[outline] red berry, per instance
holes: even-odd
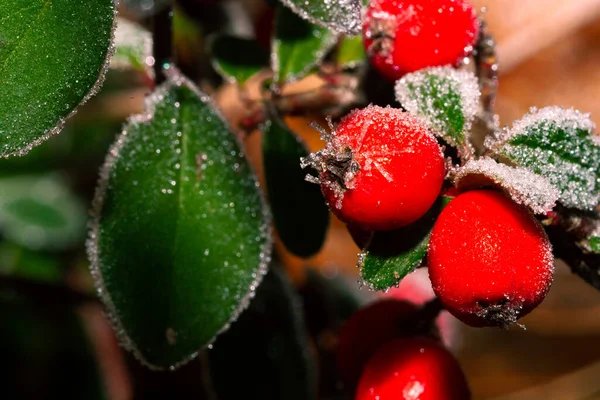
[[[393,299],[385,299],[373,303],[366,307],[359,310],[348,319],[340,331],[338,346],[336,355],[338,370],[342,379],[347,386],[351,388],[355,387],[366,363],[381,346],[395,339],[412,334],[415,321],[410,321],[410,317],[415,317],[419,307],[410,302]]]
[[[552,282],[554,267],[551,246],[542,226],[526,208],[518,205],[498,191],[476,190],[461,194],[449,203],[440,215],[433,228],[428,251],[429,275],[435,292],[449,312],[465,323],[472,326],[507,326],[534,309],[544,298]]]
[[[380,348],[377,352],[368,362],[361,377],[356,395],[356,400],[469,400],[471,396],[466,378],[455,358],[442,346],[434,340],[423,338],[402,338],[391,342]]]
[[[322,131],[327,147],[303,159],[303,166],[311,166],[319,172],[319,177],[315,181],[321,184],[323,193],[330,207],[339,219],[367,230],[392,230],[409,224],[421,218],[433,204],[439,194],[445,175],[445,168],[443,154],[436,140],[424,126],[412,116],[398,109],[370,106],[364,109],[353,111],[341,121],[331,136]]]
[[[363,30],[364,42],[372,64],[378,71],[391,80],[397,80],[405,74],[430,66],[455,65],[463,58],[469,55],[477,38],[479,28],[477,16],[471,4],[466,0],[371,0],[364,19]]]

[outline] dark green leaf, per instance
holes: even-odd
[[[47,304],[35,304],[19,296],[15,299],[14,291],[10,296],[0,290],[0,313],[2,320],[0,327],[0,354],[2,354],[2,363],[0,367],[0,384],[2,388],[2,399],[62,399],[73,398],[91,400],[108,399],[94,350],[79,319],[73,310],[62,307],[53,307],[50,300]]]
[[[115,19],[116,7],[112,0],[58,0],[54,1],[40,0],[2,0],[0,7],[0,156],[22,155],[50,136],[60,131],[66,118],[72,115],[76,107],[84,102],[99,89],[110,57],[111,37]]]
[[[171,67],[168,82],[150,97],[147,114],[133,118],[110,152],[103,170],[95,202],[94,216],[88,249],[97,286],[112,317],[124,345],[131,350],[147,365],[155,368],[176,367],[195,356],[197,350],[208,344],[233,321],[246,306],[263,274],[270,256],[271,240],[269,229],[270,219],[254,174],[241,151],[239,144],[209,100]]]
[[[353,37],[347,37],[343,39],[337,52],[337,63],[344,68],[353,68],[367,60],[363,42],[361,36],[357,36]]]
[[[20,176],[0,178],[0,232],[9,239],[26,247],[34,249],[61,250],[82,242],[85,235],[85,227],[87,216],[85,207],[80,200],[73,195],[62,179],[51,175],[41,176]]]
[[[306,330],[300,301],[286,276],[274,269],[266,275],[249,307],[232,326],[230,330],[219,337],[209,353],[211,370],[216,394],[219,399],[233,399],[239,397],[240,386],[244,388],[244,397],[250,399],[273,400],[285,399],[294,400],[305,400],[316,399],[317,379],[317,367]]]
[[[16,244],[5,241],[0,243],[0,274],[8,275],[55,284],[60,282],[62,278],[62,272],[59,258],[54,258],[47,254],[32,251]]]
[[[282,0],[284,4],[300,16],[310,22],[338,33],[344,33],[350,35],[360,35],[362,27],[362,0],[338,0],[334,1],[328,0],[313,0],[309,1],[303,0]]]
[[[263,131],[263,156],[268,196],[277,231],[282,241],[291,252],[303,257],[307,257],[318,252],[324,241],[329,221],[329,212],[324,200],[319,186],[304,180],[306,173],[300,166],[300,158],[308,156],[309,151],[299,137],[289,130],[283,121],[275,117],[265,123]]]
[[[485,145],[496,154],[520,166],[526,167],[538,174],[546,177],[560,191],[559,202],[568,207],[592,211],[600,202],[600,146],[597,139],[591,135],[595,127],[589,116],[578,111],[556,107],[548,107],[539,110],[535,109],[513,125],[511,129],[495,138],[488,138]]]
[[[596,236],[593,236],[588,240],[589,246],[593,253],[600,254],[600,237]]]
[[[420,70],[406,75],[396,83],[396,99],[408,111],[423,122],[435,133],[443,138],[449,143],[458,147],[466,143],[472,122],[477,112],[480,94],[477,79],[473,73],[462,70],[458,70],[449,67],[437,67]]]
[[[238,37],[227,34],[221,34],[214,37],[211,47],[213,65],[219,74],[229,81],[244,84],[246,80],[260,71],[264,68],[269,66],[269,53],[259,45],[255,40]]]
[[[301,79],[313,70],[323,59],[328,51],[335,43],[335,36],[327,29],[312,24],[302,19],[288,9],[280,6],[276,10],[275,31],[271,60],[276,83],[281,84]]]
[[[386,290],[399,284],[402,278],[419,266],[426,255],[431,231],[434,223],[441,211],[452,198],[440,197],[427,213],[418,221],[406,227],[392,231],[374,232],[370,242],[360,255],[358,265],[362,282],[372,290]]]

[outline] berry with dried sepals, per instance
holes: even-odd
[[[379,300],[359,310],[350,317],[342,327],[340,331],[336,357],[339,374],[345,384],[350,388],[354,388],[367,361],[374,355],[378,348],[395,339],[417,334],[428,335],[433,338],[437,338],[439,333],[433,319],[429,321],[418,321],[419,315],[419,307],[408,301],[391,298]]]
[[[506,327],[531,311],[544,299],[553,279],[554,265],[551,245],[541,225],[527,208],[519,205],[501,193],[490,190],[475,190],[461,194],[449,203],[441,213],[432,230],[428,252],[429,273],[434,291],[448,311],[465,323],[472,326],[495,326]]]
[[[459,64],[462,59],[471,53],[478,35],[479,25],[476,13],[468,0],[371,0],[367,9],[363,24],[363,33],[364,43],[372,65],[383,75],[393,81],[408,73],[427,67]]]
[[[424,215],[438,197],[445,175],[445,165],[442,151],[436,140],[423,124],[406,112],[388,107],[369,106],[352,112],[341,121],[331,134],[320,128],[323,139],[327,141],[326,147],[302,159],[302,166],[315,168],[319,174],[317,178],[308,175],[307,179],[320,184],[325,198],[335,215],[344,222],[372,231],[397,229],[414,222]]]
[[[381,347],[367,363],[360,379],[355,399],[360,400],[469,400],[471,396],[469,387],[465,376],[457,361],[450,352],[437,342],[431,339],[418,337],[397,339]]]

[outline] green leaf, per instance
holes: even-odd
[[[575,110],[558,107],[548,107],[541,109],[534,109],[520,120],[514,123],[513,127],[494,138],[487,138],[485,145],[495,154],[517,165],[528,168],[534,172],[547,178],[560,192],[558,201],[567,207],[592,211],[600,202],[600,145],[597,137],[591,135],[595,127],[588,115]]]
[[[273,42],[271,61],[276,83],[281,84],[298,80],[304,77],[320,64],[327,53],[335,43],[335,37],[329,30],[312,24],[302,19],[288,9],[281,6],[277,8],[275,20],[275,36]]]
[[[446,197],[440,197],[427,213],[418,221],[406,227],[392,231],[374,232],[370,242],[359,256],[359,261],[357,265],[360,269],[360,279],[370,290],[385,290],[398,285],[403,278],[421,264],[422,260],[426,255],[431,231],[439,214],[452,198]]]
[[[79,199],[73,195],[62,179],[53,175],[44,175],[40,176],[19,176],[0,178],[0,230],[5,237],[15,242],[31,249],[60,250],[71,247],[83,241],[87,216],[85,207]]]
[[[337,63],[343,68],[354,68],[360,64],[364,63],[367,59],[366,53],[364,47],[363,41],[361,36],[356,36],[352,37],[345,37],[342,41],[337,52]]]
[[[303,257],[311,256],[319,251],[324,241],[329,221],[329,212],[324,200],[319,186],[304,180],[306,174],[300,166],[300,158],[308,156],[309,152],[306,146],[300,138],[288,129],[284,122],[277,117],[273,117],[270,121],[266,122],[263,131],[263,157],[269,202],[274,219],[275,226],[282,241],[291,252]]]
[[[32,251],[16,244],[4,241],[0,243],[0,274],[15,276],[22,278],[56,284],[61,282],[62,276],[61,264],[59,259],[43,253]]]
[[[600,254],[600,237],[596,236],[592,236],[594,237],[589,238],[588,242],[589,246],[593,253]]]
[[[452,145],[458,147],[462,146],[468,142],[468,137],[471,126],[478,109],[480,93],[476,76],[470,72],[446,66],[423,69],[406,75],[395,84],[396,100],[408,111],[428,126],[432,131]]]
[[[123,343],[146,365],[153,368],[175,368],[195,356],[197,350],[213,341],[246,307],[266,268],[271,252],[270,218],[253,171],[242,153],[238,142],[208,98],[170,67],[168,71],[169,80],[148,99],[148,112],[132,119],[114,145],[101,172],[101,181],[97,191],[88,251],[97,285]]]
[[[243,84],[251,77],[269,65],[269,53],[259,45],[255,40],[233,36],[228,34],[218,34],[212,41],[211,48],[213,65],[217,72],[227,80],[234,83]]]
[[[110,64],[111,68],[130,68],[140,72],[153,74],[153,71],[147,63],[147,59],[152,56],[152,40],[151,33],[139,25],[124,18],[119,18],[115,35],[115,52]]]
[[[96,92],[102,83],[111,53],[111,36],[114,29],[116,7],[112,0],[3,0],[0,4],[0,113],[0,157],[25,154],[32,148],[62,129],[65,119],[72,115],[77,106],[83,103]]]
[[[272,270],[266,275],[249,307],[232,326],[230,330],[219,336],[209,353],[211,370],[215,392],[220,399],[229,399],[238,398],[240,387],[244,387],[244,397],[251,399],[272,400],[286,399],[293,400],[308,400],[317,398],[317,367],[304,322],[301,302],[287,278],[282,272]]]
[[[362,28],[362,0],[338,0],[334,1],[328,0],[313,0],[309,1],[303,0],[282,0],[283,3],[301,17],[306,20],[312,23],[337,33],[342,33],[350,35],[360,35]]]

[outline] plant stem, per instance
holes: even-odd
[[[168,7],[154,15],[152,27],[154,64],[155,84],[158,85],[164,82],[166,78],[164,74],[164,66],[172,61],[173,45],[172,18],[172,7]]]

